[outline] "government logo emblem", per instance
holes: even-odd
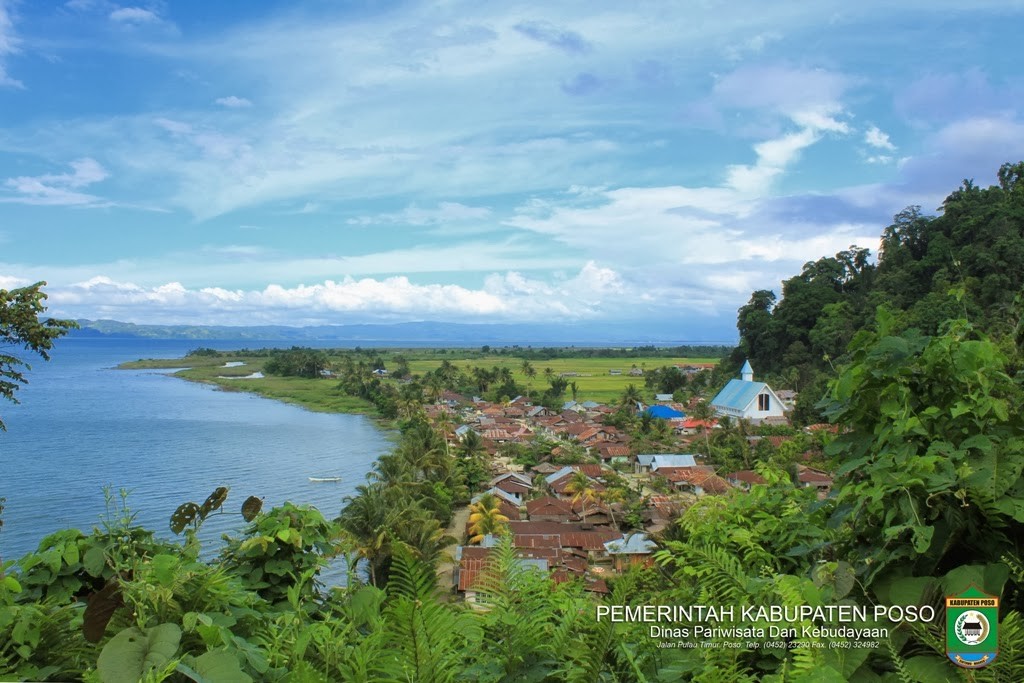
[[[946,597],[947,633],[947,655],[954,664],[966,668],[977,669],[991,664],[998,654],[997,634],[999,598],[985,593],[973,585],[960,594]]]

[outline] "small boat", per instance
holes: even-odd
[[[337,482],[341,481],[341,477],[314,477],[310,476],[312,477],[308,477],[309,481],[318,483],[321,482]]]

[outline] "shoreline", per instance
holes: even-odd
[[[186,357],[170,359],[141,359],[121,362],[113,368],[119,370],[173,370],[168,376],[201,384],[213,385],[222,391],[247,393],[299,407],[314,412],[359,415],[371,420],[391,437],[397,430],[397,422],[380,416],[373,404],[363,399],[347,395],[336,389],[336,382],[328,378],[319,379],[267,376],[256,378],[248,377],[255,372],[261,372],[264,358],[239,355],[223,358]],[[244,363],[225,367],[225,363]]]

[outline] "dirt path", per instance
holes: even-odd
[[[454,558],[457,547],[464,544],[465,529],[470,513],[469,507],[465,506],[456,510],[451,523],[445,533],[456,538],[458,542],[445,548],[443,559],[438,564],[437,570],[439,587],[443,590],[449,590],[453,587],[454,565]]]

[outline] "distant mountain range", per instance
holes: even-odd
[[[79,319],[81,329],[73,332],[73,336],[163,339],[289,341],[297,343],[317,341],[334,341],[354,343],[436,343],[444,345],[466,345],[489,344],[503,345],[572,344],[586,345],[629,344],[679,345],[688,344],[735,344],[735,328],[710,329],[706,326],[688,333],[676,328],[680,324],[644,325],[628,322],[567,325],[551,324],[470,324],[439,322],[412,322],[389,324],[360,324],[295,327],[275,325],[250,326],[160,325],[142,325],[111,320],[95,320]]]

